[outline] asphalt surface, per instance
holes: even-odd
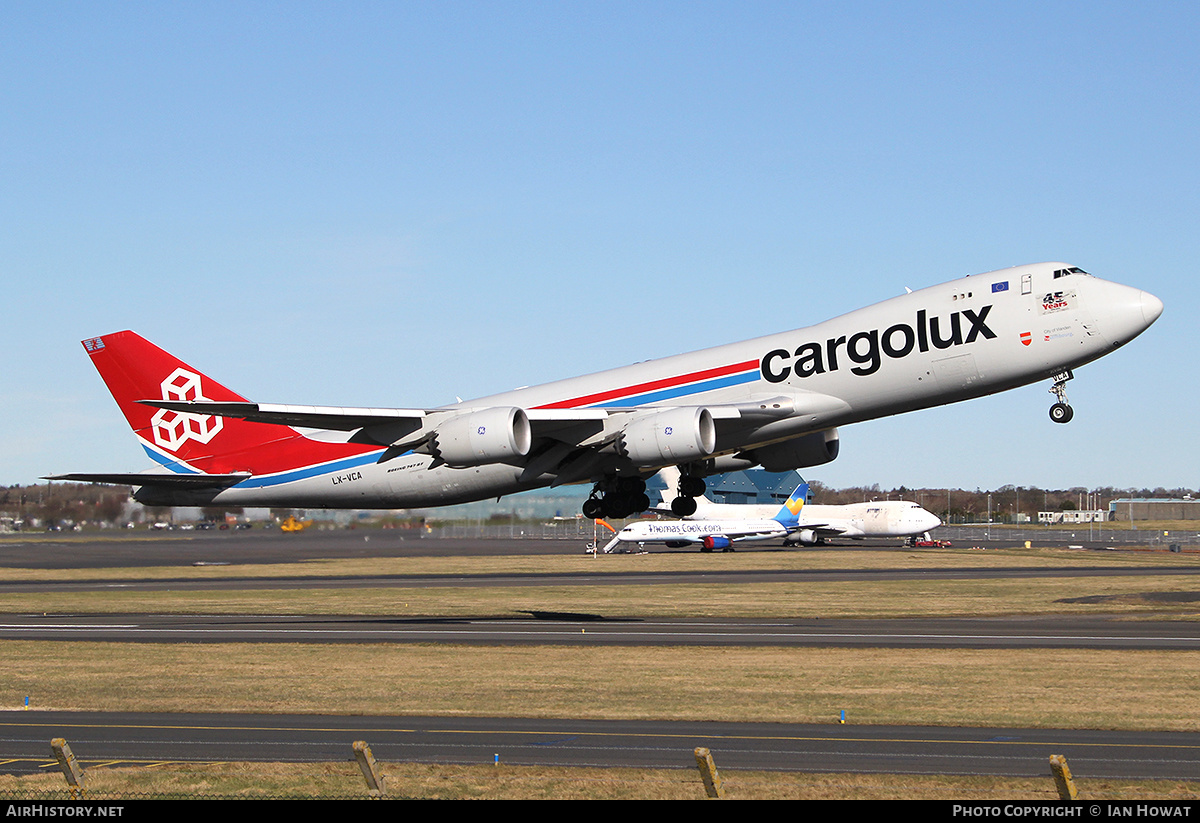
[[[582,554],[587,540],[536,540],[508,539],[481,540],[425,538],[419,530],[311,530],[288,535],[276,529],[150,532],[145,529],[84,534],[62,533],[11,533],[0,537],[0,568],[66,569],[189,565],[194,563],[277,564],[335,557],[354,558],[422,556],[576,554]]]
[[[921,648],[1071,648],[1145,650],[1200,650],[1200,624],[1190,621],[1131,621],[1092,617],[952,619],[831,620],[671,619],[608,619],[593,615],[555,612],[530,612],[507,617],[483,618],[400,618],[369,616],[125,615],[0,615],[0,639],[156,643],[442,643],[496,645],[561,645],[578,646],[621,645]]]
[[[82,767],[225,761],[335,762],[353,760],[352,743],[363,739],[380,762],[501,763],[519,765],[666,768],[695,769],[694,747],[709,747],[719,769],[865,773],[1048,776],[1050,754],[1065,755],[1075,776],[1092,779],[1143,778],[1194,780],[1200,771],[1200,734],[1026,729],[972,729],[932,727],[699,722],[556,720],[473,717],[122,714],[0,711],[0,768],[8,773],[31,773],[55,766],[48,742],[57,736],[66,739]]]
[[[276,564],[328,558],[423,557],[530,555],[583,555],[592,535],[566,539],[511,538],[441,538],[424,535],[420,530],[318,530],[314,528],[295,534],[285,534],[276,529],[150,532],[143,529],[85,534],[29,532],[0,535],[0,568],[71,569],[191,565],[196,563],[231,564]],[[897,538],[837,542],[821,546],[785,548],[765,543],[740,545],[737,553],[807,553],[831,551],[895,549],[898,553],[909,549]],[[1109,544],[1067,537],[1048,536],[1038,540],[1038,546],[1080,545],[1100,551],[1109,549]],[[985,539],[982,528],[969,544],[985,548],[1023,547],[1024,539]],[[651,548],[655,554],[679,553],[698,554],[698,549],[673,549],[657,546]]]

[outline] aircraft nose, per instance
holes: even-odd
[[[1145,291],[1141,291],[1139,300],[1143,318],[1147,326],[1155,322],[1162,313],[1164,306],[1163,302],[1153,295]]]
[[[1125,344],[1145,331],[1156,321],[1163,311],[1163,302],[1153,295],[1138,288],[1097,279],[1081,282],[1088,290],[1087,305],[1088,311],[1095,323],[1095,331],[1099,337],[1115,347]]]

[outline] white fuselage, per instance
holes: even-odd
[[[868,537],[909,537],[923,534],[941,525],[940,518],[913,502],[907,501],[873,501],[860,503],[836,505],[806,504],[800,514],[799,529],[821,527],[826,535],[855,538]],[[766,516],[778,509],[777,504],[719,504],[705,501],[699,505],[695,514],[687,518],[718,522]]]
[[[642,521],[627,525],[618,532],[614,539],[624,542],[651,543],[699,542],[705,537],[721,536],[734,540],[762,540],[785,537],[789,531],[781,524],[771,518],[747,520],[711,521],[682,520]]]
[[[639,545],[650,543],[664,544],[671,547],[700,546],[706,551],[717,549],[732,551],[736,544],[769,540],[785,540],[792,531],[793,524],[776,519],[753,519],[747,520],[708,521],[692,520],[660,521],[639,521],[626,526],[616,533],[603,550],[606,554],[615,551],[623,544],[635,543]]]

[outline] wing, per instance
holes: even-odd
[[[848,527],[844,525],[834,522],[814,523],[807,523],[802,521],[789,531],[809,530],[821,537],[834,537],[842,535],[848,531]]]
[[[750,540],[757,540],[772,537],[785,537],[790,531],[782,526],[775,527],[764,527],[760,529],[751,530],[739,533],[735,536],[725,536],[733,542],[738,542]]]
[[[413,451],[434,455],[436,460],[456,468],[503,462],[523,468],[523,476],[532,479],[553,474],[552,486],[594,480],[621,465],[643,472],[738,451],[759,428],[802,412],[816,419],[833,410],[846,408],[842,400],[809,392],[799,410],[795,397],[769,397],[733,404],[704,406],[548,408],[489,407],[481,408],[457,407],[394,409],[309,406],[201,400],[153,399],[138,400],[140,404],[185,414],[235,418],[256,423],[347,432],[351,443],[384,447],[380,463]]]

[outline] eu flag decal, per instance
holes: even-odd
[[[1007,291],[1009,287],[1008,281],[1000,281],[992,284],[992,293],[995,293]]]

